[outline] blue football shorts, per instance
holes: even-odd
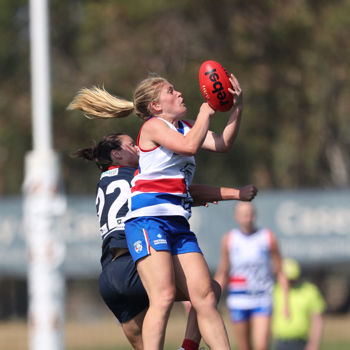
[[[158,251],[169,251],[173,255],[195,252],[202,253],[199,247],[196,236],[190,229],[188,221],[183,216],[162,216],[160,217],[139,217],[128,220],[125,224],[125,231],[129,250],[132,257],[135,262],[140,259],[150,254],[150,247]]]
[[[240,322],[244,322],[248,321],[255,316],[271,316],[272,314],[272,306],[263,306],[265,307],[260,306],[255,308],[249,309],[229,309],[229,314],[232,321],[232,322],[236,323]]]

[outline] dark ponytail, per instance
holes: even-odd
[[[113,133],[103,137],[102,140],[93,146],[88,148],[84,148],[80,149],[73,153],[73,157],[81,158],[86,160],[93,161],[101,171],[106,171],[111,165],[115,165],[111,158],[111,151],[116,149],[117,150],[121,150],[121,145],[122,145],[120,136],[127,134],[123,133]]]

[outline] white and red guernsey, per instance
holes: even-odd
[[[195,161],[194,156],[186,156],[177,154],[161,146],[158,146],[150,150],[144,150],[140,147],[139,171],[132,181],[130,209],[127,219],[144,216],[182,216],[189,220],[191,214],[192,199],[189,192],[189,187],[192,181],[195,170]],[[177,128],[169,122],[161,118],[158,118],[166,123],[170,128],[179,132],[185,135],[190,131],[191,125],[185,121],[179,121],[179,127]]]
[[[233,229],[228,233],[227,240],[227,245],[229,253],[230,266],[229,277],[227,303],[229,308],[234,309],[252,309],[258,307],[266,307],[271,306],[272,294],[274,283],[270,252],[271,252],[271,230],[263,228],[249,234],[245,234],[238,229]]]

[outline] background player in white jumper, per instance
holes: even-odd
[[[162,77],[150,77],[141,82],[135,90],[133,102],[108,95],[106,104],[106,92],[101,99],[97,107],[95,101],[101,96],[101,90],[92,95],[94,102],[89,105],[92,112],[83,110],[88,114],[103,118],[124,117],[134,113],[146,121],[143,125],[138,138],[138,145],[140,149],[140,176],[136,176],[133,181],[131,206],[125,228],[129,250],[137,264],[137,269],[148,295],[150,304],[143,322],[143,345],[146,350],[163,349],[167,322],[176,294],[176,289],[189,296],[193,307],[196,311],[199,328],[204,341],[213,349],[229,349],[229,341],[223,321],[217,310],[210,273],[199,247],[195,236],[189,229],[188,218],[190,217],[192,200],[189,191],[195,167],[194,156],[200,148],[218,152],[226,152],[230,150],[239,130],[242,108],[242,91],[236,78],[231,74],[233,106],[232,112],[221,135],[208,130],[211,117],[215,112],[207,103],[203,103],[195,121],[181,121],[187,110],[181,93],[175,90],[174,86]]]
[[[239,228],[230,230],[222,239],[220,259],[215,277],[224,291],[227,286],[227,304],[235,332],[239,350],[267,350],[269,345],[270,329],[273,301],[274,275],[276,277],[283,291],[283,303],[284,313],[288,318],[288,281],[283,271],[280,253],[276,238],[272,231],[266,228],[258,229],[255,225],[255,211],[252,203],[240,202],[235,206],[235,218]]]

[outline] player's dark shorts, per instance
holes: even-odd
[[[104,266],[99,278],[99,285],[100,293],[104,301],[117,318],[120,323],[125,323],[147,308],[149,304],[147,294],[139,277],[134,263],[130,254],[126,253]]]

